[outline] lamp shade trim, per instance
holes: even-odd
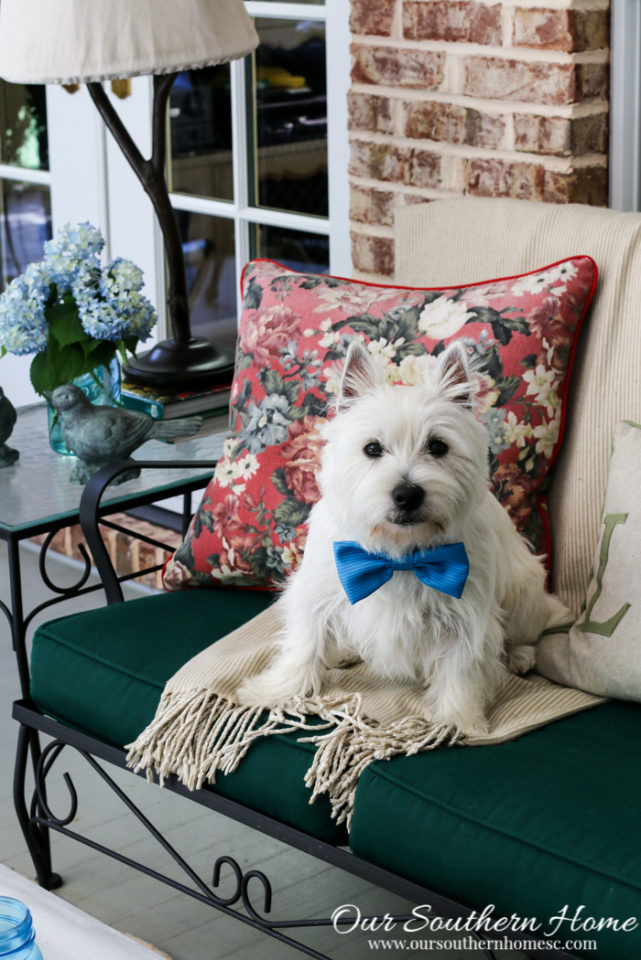
[[[109,81],[116,79],[155,75],[162,75],[219,65],[229,62],[230,58],[224,56],[217,59],[209,59],[198,62],[188,62],[180,63],[180,58],[176,58],[176,66],[171,66],[164,68],[152,67],[148,64],[133,63],[129,66],[122,64],[122,72],[117,74],[108,69],[90,74],[86,73],[66,76],[45,77],[35,74],[15,74],[9,75],[3,72],[0,63],[0,77],[9,82],[23,84],[54,84],[67,85]],[[252,51],[255,47],[250,47],[246,52],[237,55],[232,59],[240,59]]]

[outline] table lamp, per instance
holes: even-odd
[[[192,337],[183,251],[176,217],[170,203],[165,175],[166,145],[166,108],[171,87],[178,72],[220,64],[246,55],[258,45],[258,36],[241,0],[27,0],[2,0],[0,7],[0,77],[15,83],[87,84],[90,95],[154,206],[164,239],[168,274],[168,314],[172,336],[129,362],[124,371],[133,378],[153,386],[172,388],[195,386],[210,381],[231,362],[232,357],[203,338]],[[151,158],[144,159],[103,88],[100,81],[152,74],[154,78]]]

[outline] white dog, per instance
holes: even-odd
[[[487,433],[472,411],[474,389],[464,350],[456,343],[443,352],[435,369],[425,368],[425,383],[417,386],[390,386],[359,341],[353,342],[348,352],[334,419],[327,424],[320,476],[321,500],[312,508],[303,562],[289,580],[280,602],[285,622],[279,653],[266,672],[245,682],[239,692],[241,702],[271,706],[321,692],[325,670],[347,659],[361,658],[379,676],[417,681],[424,687],[423,712],[425,719],[454,726],[464,733],[479,733],[487,728],[486,713],[509,669],[522,674],[535,664],[534,644],[547,624],[565,621],[570,613],[544,589],[545,571],[540,559],[531,554],[505,510],[488,489]],[[348,600],[349,574],[359,575],[362,552],[374,555],[374,566],[400,560],[401,569],[388,570],[381,587]],[[428,552],[427,568],[436,571],[437,581],[424,582],[411,567],[416,553],[445,546],[454,555],[454,568],[446,567],[444,583],[438,580],[442,557]],[[334,544],[346,542],[347,566],[339,576]],[[470,569],[465,580],[466,553]]]

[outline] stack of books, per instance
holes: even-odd
[[[230,385],[217,385],[169,394],[152,387],[123,379],[121,390],[121,400],[122,406],[133,411],[145,413],[158,420],[166,420],[197,415],[203,418],[203,424],[196,436],[202,436],[227,429],[229,419],[229,405],[231,393]]]

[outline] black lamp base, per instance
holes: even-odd
[[[205,339],[192,337],[187,341],[166,340],[158,343],[149,350],[130,360],[122,369],[127,378],[152,387],[175,389],[192,389],[210,384],[214,385],[227,377],[231,379],[234,358],[232,351],[218,348]]]

